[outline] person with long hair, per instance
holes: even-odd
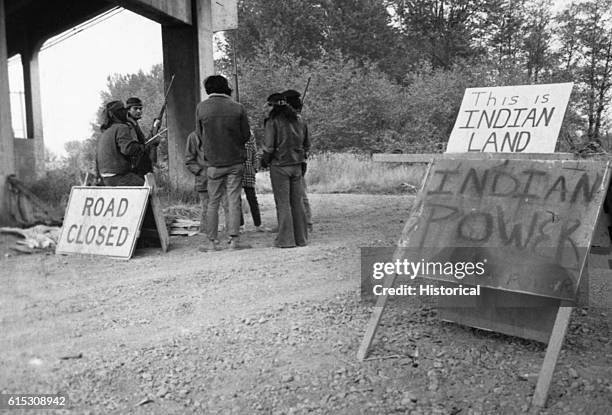
[[[105,186],[144,186],[144,178],[138,175],[132,171],[132,159],[141,156],[145,153],[145,144],[139,142],[133,131],[127,124],[127,111],[122,101],[110,101],[105,106],[103,114],[103,121],[100,127],[102,134],[97,142],[96,161],[97,168]]]
[[[310,144],[307,126],[296,110],[283,99],[273,100],[273,107],[265,124],[262,164],[270,166],[270,175],[276,207],[278,223],[278,234],[274,245],[283,248],[289,248],[297,246],[306,246],[308,242],[307,220],[304,210],[302,180],[302,164],[306,161],[307,153],[310,148]]]

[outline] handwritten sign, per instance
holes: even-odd
[[[447,159],[434,162],[404,229],[399,246],[420,250],[417,260],[485,263],[485,274],[464,282],[503,290],[571,300],[575,298],[582,268],[590,246],[593,231],[609,182],[608,162],[585,161],[486,160],[457,160]],[[434,275],[433,279],[445,279]]]
[[[73,253],[103,255],[127,259],[131,257],[142,221],[147,203],[150,189],[146,187],[73,187],[70,196],[56,253]]]
[[[561,83],[559,84],[531,85],[466,89],[456,122],[450,136],[446,151],[448,153],[477,152],[500,152],[553,153],[572,88],[573,83]]]

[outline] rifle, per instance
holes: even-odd
[[[308,90],[309,85],[311,80],[311,78],[309,75],[304,91],[302,95],[302,106],[304,105],[306,94]]]
[[[167,128],[165,128],[163,129],[154,135],[145,142],[145,145],[148,144],[154,140],[159,136],[167,131]]]
[[[169,85],[165,93],[164,97],[164,101],[162,106],[158,115],[155,119],[160,121],[159,125],[156,128],[155,123],[155,121],[150,131],[150,132],[149,136],[152,137],[158,133],[159,129],[161,126],[161,121],[165,112],[167,105],[167,98],[172,87],[175,76],[175,74],[173,74],[170,81]]]

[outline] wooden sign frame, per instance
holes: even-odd
[[[552,378],[573,310],[573,306],[562,301],[551,299],[544,299],[552,309],[556,309],[553,324],[546,339],[542,337],[536,338],[530,333],[511,333],[517,336],[535,339],[547,343],[547,348],[531,403],[533,407],[543,407],[546,402]],[[434,159],[438,158],[472,160],[495,159],[564,160],[572,159],[583,160],[571,155],[559,153],[545,154],[510,153],[461,153],[463,154],[395,155],[382,154],[374,156],[374,161],[397,162],[423,162],[428,164],[425,178],[429,177]],[[603,160],[607,161],[603,182],[607,187],[607,192],[597,210],[597,218],[587,246],[592,246],[595,241],[605,247],[595,247],[600,252],[593,252],[593,246],[587,254],[587,260],[581,264],[580,274],[584,276],[587,272],[587,261],[595,256],[600,258],[600,263],[605,259],[609,263],[608,255],[611,252],[609,226],[612,221],[602,210],[603,205],[611,206],[612,196],[610,182],[611,165],[609,157],[596,157],[595,160]],[[373,313],[366,327],[364,336],[357,353],[357,357],[360,361],[364,360],[372,343],[386,306],[388,295],[380,295],[377,300]],[[383,278],[383,287],[388,288],[393,286],[398,275],[393,274]],[[422,197],[426,180],[423,180],[418,197]],[[394,256],[394,261],[400,257],[399,247]],[[606,242],[601,235],[608,235]],[[525,293],[521,296],[531,297]],[[407,223],[405,229],[411,225]]]

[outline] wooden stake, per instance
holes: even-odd
[[[532,400],[532,406],[542,407],[545,405],[554,371],[568,326],[573,307],[569,307],[561,306],[558,311],[544,359],[538,379],[535,391]]]
[[[357,354],[357,360],[363,361],[365,358],[370,347],[383,314],[388,299],[388,295],[380,295],[378,298],[372,315],[369,322],[363,339]],[[386,277],[384,281],[384,287],[388,288],[392,287],[397,276],[395,273]]]
[[[161,246],[163,252],[167,252],[169,244],[169,236],[161,206],[157,192],[156,184],[154,175],[151,172],[145,175],[145,185],[151,188],[149,199],[151,204],[151,209],[153,213],[159,237]]]

